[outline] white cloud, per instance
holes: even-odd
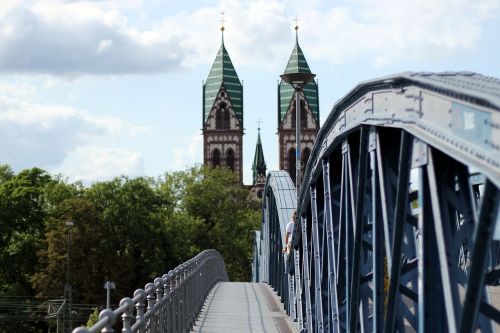
[[[109,39],[105,39],[107,40],[102,40],[99,44],[97,51],[99,53],[101,53],[105,51],[111,47],[113,43],[113,41]]]
[[[282,70],[284,58],[291,52],[293,42],[292,17],[300,14],[300,40],[307,57],[336,64],[365,59],[375,66],[385,66],[392,62],[410,58],[423,59],[445,56],[450,53],[474,48],[481,36],[482,26],[486,21],[500,17],[500,2],[496,0],[356,0],[340,3],[319,0],[304,2],[285,0],[254,1],[232,0],[220,0],[214,5],[173,13],[165,11],[165,18],[160,22],[152,19],[150,23],[139,27],[136,22],[149,22],[147,8],[142,1],[79,1],[45,0],[29,5],[20,2],[0,3],[0,72],[47,73],[53,75],[76,76],[83,74],[112,74],[168,72],[212,61],[219,44],[220,34],[217,21],[221,10],[226,11],[226,44],[235,64]]]
[[[290,28],[291,21],[287,16],[285,5],[279,1],[270,0],[250,1],[220,0],[216,7],[204,7],[190,13],[181,13],[165,20],[161,29],[167,30],[176,29],[183,37],[183,48],[189,51],[184,62],[188,66],[212,61],[220,44],[221,35],[216,22],[222,9],[225,13],[225,44],[233,61],[237,66],[244,65],[271,68],[285,66],[279,62],[283,55],[290,52],[292,36]],[[213,22],[207,22],[207,18]]]
[[[13,8],[14,8],[20,4],[22,0],[0,0],[0,20],[4,16]]]
[[[184,169],[188,166],[191,166],[197,162],[200,163],[200,159],[203,155],[203,136],[198,133],[188,138],[179,138],[177,146],[180,148],[175,148],[172,153],[173,157],[172,161],[168,167],[168,169],[175,170],[180,170]]]
[[[174,71],[178,69],[212,61],[220,38],[217,20],[223,8],[227,13],[226,34],[231,55],[240,64],[269,66],[290,47],[289,20],[286,15],[284,5],[278,1],[258,1],[249,3],[229,0],[222,0],[217,6],[207,6],[191,11],[183,11],[167,17],[145,29],[134,28],[120,6],[110,6],[109,2],[91,1],[52,1],[38,1],[30,6],[21,3],[11,7],[5,16],[0,18],[0,71],[22,73],[44,73],[74,77],[83,74],[97,74],[152,73]]]
[[[500,2],[495,0],[408,0],[404,1],[388,0],[373,1],[367,0],[356,0],[351,8],[335,6],[326,11],[321,11],[316,8],[309,9],[303,13],[303,22],[322,22],[318,24],[304,24],[303,28],[308,54],[317,59],[326,59],[333,63],[345,63],[359,59],[367,59],[375,66],[382,67],[392,62],[410,59],[426,59],[445,56],[453,52],[473,49],[481,36],[482,24],[491,19],[500,17]]]
[[[82,181],[86,184],[94,182],[107,180],[122,175],[126,175],[132,177],[144,174],[142,155],[134,151],[116,148],[112,148],[95,146],[79,146],[67,153],[67,157],[64,163],[51,171],[61,173],[71,181]]]
[[[68,170],[70,178],[78,176],[85,180],[92,180],[98,171],[90,172],[89,163],[101,166],[106,165],[106,156],[115,161],[110,166],[97,175],[102,176],[107,172],[112,172],[115,176],[121,174],[133,174],[142,168],[141,156],[135,152],[115,148],[124,138],[145,133],[148,129],[144,127],[134,125],[115,117],[95,117],[84,111],[70,107],[58,105],[46,105],[38,103],[22,101],[6,94],[2,94],[0,85],[0,163],[6,163],[12,165],[16,170],[36,166],[65,173],[64,166],[71,166]],[[86,156],[90,160],[85,162],[82,156]]]
[[[39,94],[36,88],[31,85],[21,82],[12,83],[10,82],[0,82],[0,96],[6,96],[19,99],[26,100],[33,100],[37,98]]]
[[[94,3],[84,2],[63,3],[55,1],[37,3],[31,7],[20,5],[11,9],[0,21],[0,71],[9,72],[46,73],[59,75],[74,76],[82,74],[108,74],[156,72],[171,71],[180,68],[183,55],[178,49],[180,37],[172,33],[163,34],[152,41],[150,35],[156,33],[149,31],[140,31],[129,26],[126,16],[115,10],[105,10]]]

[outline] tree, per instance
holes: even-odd
[[[1,164],[0,165],[0,183],[2,183],[7,181],[11,179],[14,175],[14,173],[9,165]]]
[[[21,171],[16,175],[9,166],[1,165],[0,170],[0,295],[6,297],[6,306],[1,307],[3,320],[0,321],[0,332],[11,332],[15,331],[32,332],[39,332],[45,326],[40,317],[39,309],[30,302],[29,297],[33,296],[33,290],[31,284],[31,277],[39,267],[36,253],[43,245],[45,220],[47,215],[46,207],[47,199],[45,195],[46,187],[54,183],[52,177],[43,170],[34,168]],[[19,296],[23,296],[26,301],[20,301]],[[13,299],[19,300],[14,303],[17,308],[12,303]]]
[[[177,204],[176,209],[185,214],[203,222],[194,233],[191,238],[200,249],[213,248],[218,250],[223,255],[231,280],[246,281],[250,278],[250,261],[253,242],[253,235],[251,231],[259,227],[260,203],[249,197],[249,192],[239,182],[235,173],[228,169],[218,168],[195,167],[185,172],[179,172],[166,175],[165,186],[173,190],[173,195]]]
[[[2,168],[0,187],[0,232],[0,292],[13,293],[26,296],[32,294],[30,279],[37,267],[37,260],[36,253],[40,248],[43,240],[44,222],[46,215],[45,209],[44,190],[45,186],[53,181],[50,175],[41,169],[35,168],[22,171],[18,175],[13,175],[8,168]]]
[[[102,251],[101,244],[105,234],[104,228],[98,217],[98,212],[93,203],[86,199],[80,198],[64,200],[59,206],[55,215],[48,220],[45,235],[45,247],[37,253],[43,267],[33,275],[32,282],[39,296],[60,298],[64,293],[64,285],[66,280],[68,248],[67,243],[69,237],[71,237],[70,248],[70,281],[73,291],[73,298],[76,302],[91,303],[98,303],[100,299],[98,292],[102,289],[102,282],[107,274],[114,270],[123,271],[122,263],[113,261],[112,256]],[[66,226],[67,221],[73,222],[73,226]]]
[[[186,171],[166,174],[163,179],[121,177],[84,188],[81,183],[69,184],[60,176],[52,176],[43,170],[35,168],[15,173],[8,166],[0,165],[0,295],[18,295],[62,298],[66,278],[68,253],[67,240],[71,233],[70,278],[74,303],[102,304],[104,300],[103,283],[107,280],[115,281],[116,289],[112,296],[112,302],[117,303],[119,299],[139,288],[205,249],[212,248],[219,250],[224,257],[230,278],[237,281],[249,280],[253,235],[251,231],[259,227],[260,203],[249,198],[249,193],[231,170],[222,168],[210,169],[197,166]],[[0,332],[15,331],[15,326],[0,321]],[[25,324],[23,331],[34,332],[41,327]],[[69,220],[74,224],[69,228],[66,224]]]
[[[99,218],[103,224],[106,237],[101,241],[102,251],[113,254],[116,261],[122,262],[129,272],[126,277],[116,272],[111,272],[109,279],[116,282],[117,288],[115,295],[131,294],[138,287],[148,282],[153,278],[164,273],[171,265],[168,255],[171,251],[170,237],[166,232],[164,220],[171,212],[171,202],[158,190],[157,185],[152,179],[142,177],[133,179],[123,177],[107,182],[96,183],[86,191],[85,197],[95,204],[99,212]]]

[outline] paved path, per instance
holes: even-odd
[[[281,305],[268,285],[261,283],[251,283],[223,282],[215,286],[207,298],[192,332],[217,333],[235,332],[238,333],[248,332],[257,333],[291,333],[295,332],[289,325],[289,320],[281,309]]]

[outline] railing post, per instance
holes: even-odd
[[[145,333],[144,311],[145,306],[144,301],[144,300],[146,296],[146,292],[142,289],[137,289],[134,293],[134,299],[138,298],[138,300],[135,305],[136,309],[136,322],[140,322],[139,329],[139,333]]]
[[[168,332],[175,332],[175,319],[176,315],[175,310],[176,312],[175,303],[175,274],[174,270],[170,270],[168,274],[169,282],[168,280],[169,290],[169,304],[168,325]]]
[[[156,288],[156,298],[155,305],[154,305],[156,309],[154,312],[156,317],[155,322],[157,326],[157,332],[163,333],[163,307],[164,305],[162,300],[163,292],[163,282],[161,278],[157,278],[154,280],[154,284]]]
[[[120,308],[121,307],[125,305],[128,307],[126,309],[121,316],[122,320],[122,328],[121,332],[124,333],[132,333],[131,327],[133,318],[132,313],[134,307],[134,303],[131,299],[127,297],[122,299],[119,304]]]
[[[103,319],[106,317],[110,318],[105,326],[101,331],[103,333],[113,333],[114,331],[112,327],[114,324],[116,320],[116,316],[113,311],[109,309],[104,309],[106,310],[102,310],[99,315],[99,320]]]
[[[181,265],[182,267],[182,274],[181,272],[182,280],[182,285],[181,283],[182,291],[182,323],[181,332],[186,332],[187,330],[187,314],[188,316],[187,309],[187,294],[186,275],[187,267],[186,263],[185,263]]]
[[[155,284],[151,283],[147,283],[149,284],[146,284],[145,289],[147,293],[147,310],[149,313],[149,317],[147,321],[147,325],[148,331],[150,333],[157,333],[157,329],[156,320],[154,312],[154,307],[156,288]]]
[[[163,331],[160,332],[162,333],[165,331],[168,331],[168,322],[169,306],[170,302],[169,297],[169,285],[168,274],[164,274],[162,277],[163,293],[162,300],[163,298],[162,315],[163,321],[162,323]]]
[[[194,262],[191,258],[188,263],[188,309],[189,313],[188,318],[188,327],[189,329],[192,325],[194,317],[193,293],[194,286],[193,283],[193,268]]]
[[[174,280],[175,278],[175,314],[174,312],[175,320],[175,327],[174,331],[176,332],[180,332],[181,325],[180,323],[182,322],[181,318],[182,314],[181,312],[182,310],[180,304],[181,306],[181,300],[180,279],[181,281],[180,275],[181,271],[179,267],[176,267],[174,271],[175,273]]]

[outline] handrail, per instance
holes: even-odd
[[[137,332],[143,333],[147,332],[156,333],[167,331],[172,332],[188,331],[194,323],[196,316],[209,292],[216,283],[222,281],[227,281],[228,277],[222,256],[215,250],[204,250],[193,258],[181,264],[161,277],[157,277],[153,282],[146,284],[145,289],[137,289],[134,293],[133,298],[126,297],[121,300],[117,309],[106,309],[100,312],[98,322],[91,327],[79,327],[73,330],[73,333],[113,332],[113,327],[120,316],[122,320],[122,332],[126,333]]]

